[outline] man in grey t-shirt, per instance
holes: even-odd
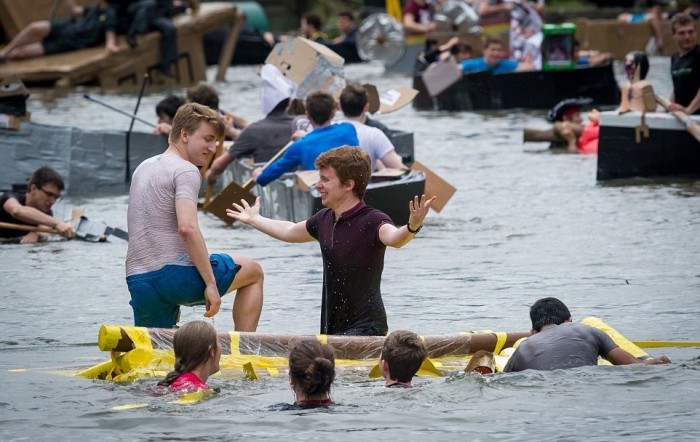
[[[519,345],[504,368],[505,372],[521,371],[526,369],[545,370],[564,369],[597,364],[598,355],[617,365],[643,363],[647,365],[671,363],[665,355],[657,358],[638,359],[620,347],[603,331],[580,323],[572,323],[571,315],[565,304],[556,298],[550,297],[538,300],[531,306],[532,335]]]
[[[256,261],[239,255],[209,254],[198,224],[197,206],[201,175],[197,167],[206,163],[214,153],[217,141],[224,136],[224,123],[216,111],[195,103],[188,103],[180,107],[175,116],[169,138],[170,145],[164,153],[146,160],[134,171],[130,189],[127,219],[130,238],[126,260],[126,274],[136,326],[171,328],[179,321],[180,305],[206,305],[205,317],[213,317],[220,309],[222,294],[237,290],[233,311],[234,328],[238,331],[255,331],[261,312],[263,296],[263,270]]]

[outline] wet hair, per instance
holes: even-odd
[[[192,134],[197,130],[202,122],[208,123],[214,128],[215,134],[217,139],[223,139],[225,132],[225,126],[223,121],[218,112],[206,106],[196,103],[186,103],[179,108],[172,122],[172,128],[169,137],[169,142],[174,143],[179,139],[181,131],[184,129],[187,134]]]
[[[162,386],[170,386],[175,379],[182,374],[192,371],[198,366],[207,362],[215,351],[218,344],[218,336],[216,331],[212,325],[204,321],[192,321],[185,324],[175,332],[173,340],[173,346],[175,357],[174,370],[168,373],[164,379],[160,381],[157,385]]]
[[[382,349],[381,358],[387,362],[389,371],[389,375],[392,380],[396,380],[400,382],[410,382],[421,366],[427,355],[427,350],[421,338],[414,332],[403,330],[397,330],[388,335],[385,340]]]
[[[201,104],[209,107],[215,110],[219,111],[219,96],[216,90],[211,86],[202,82],[201,84],[189,88],[186,93],[188,101]]]
[[[367,91],[358,83],[349,83],[342,91],[339,98],[341,108],[346,117],[356,117],[360,115],[364,109],[368,101]]]
[[[166,115],[172,120],[180,106],[187,102],[183,97],[174,94],[170,94],[159,102],[157,104],[155,110],[157,116]]]
[[[558,299],[553,297],[541,298],[533,304],[530,309],[530,316],[532,324],[532,328],[537,332],[541,331],[542,327],[551,324],[559,325],[567,321],[571,316],[570,311],[564,303]]]
[[[363,149],[359,147],[352,147],[346,145],[332,149],[321,154],[316,160],[315,165],[318,170],[327,167],[333,168],[342,185],[350,180],[354,180],[353,194],[360,199],[363,199],[368,184],[371,177],[371,161],[368,153]]]
[[[315,340],[304,340],[294,345],[291,350],[289,356],[289,371],[290,377],[295,385],[299,387],[304,393],[310,396],[319,395],[329,392],[332,384],[335,378],[335,362],[334,351],[332,347],[326,344],[322,344]]]
[[[640,70],[640,80],[645,79],[647,74],[649,70],[649,61],[647,56],[644,52],[638,51],[632,51],[625,56],[624,63],[625,69],[627,72],[628,68],[634,68],[633,73],[638,66]]]
[[[677,27],[692,24],[694,25],[695,23],[694,19],[689,14],[683,13],[679,13],[674,15],[671,21],[671,30],[674,35]]]
[[[46,184],[54,184],[60,191],[64,190],[64,180],[57,171],[48,166],[42,166],[34,171],[29,180],[28,187],[31,187],[31,185],[35,185],[39,188],[41,188]]]
[[[307,25],[312,25],[315,29],[320,30],[322,26],[322,22],[320,17],[316,14],[312,13],[307,13],[302,16],[302,18],[306,21]]]
[[[326,124],[331,118],[336,107],[335,99],[329,94],[324,92],[315,92],[306,97],[305,107],[309,117],[314,124],[321,125]]]

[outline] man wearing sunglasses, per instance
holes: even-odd
[[[64,182],[61,176],[54,170],[46,165],[36,170],[32,175],[28,184],[27,192],[23,194],[11,191],[0,195],[0,221],[7,223],[29,225],[35,226],[40,225],[55,229],[60,234],[69,239],[75,237],[75,231],[71,225],[59,219],[52,216],[52,206],[61,196],[61,192],[64,188]],[[29,232],[18,230],[0,228],[0,242],[36,243],[43,238],[38,232]]]

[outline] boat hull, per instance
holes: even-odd
[[[498,74],[487,72],[470,73],[435,97],[429,96],[420,73],[414,76],[413,87],[419,91],[413,103],[414,108],[421,110],[438,110],[457,111],[513,109],[517,108],[530,109],[549,109],[563,99],[574,97],[591,97],[595,106],[619,104],[620,92],[615,78],[612,63],[600,66],[579,68],[572,70],[550,71],[528,71]]]
[[[597,180],[601,181],[639,177],[700,177],[700,143],[690,135],[682,124],[675,119],[673,115],[664,113],[647,113],[644,118],[649,130],[649,137],[640,136],[638,144],[635,135],[635,128],[641,124],[641,114],[636,112],[619,115],[614,112],[602,112],[601,117],[597,170]],[[692,117],[693,121],[700,124],[700,117]]]

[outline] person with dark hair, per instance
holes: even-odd
[[[463,71],[467,73],[485,71],[490,71],[495,74],[512,72],[518,70],[522,70],[528,67],[526,64],[517,62],[517,61],[504,58],[504,47],[502,42],[498,39],[494,37],[488,37],[484,44],[482,57],[464,60],[461,64]]]
[[[228,216],[245,223],[274,238],[287,242],[297,243],[315,240],[319,242],[323,259],[323,283],[320,334],[368,335],[385,335],[388,330],[386,314],[381,295],[381,278],[383,270],[386,246],[399,248],[410,242],[420,230],[435,197],[415,196],[409,203],[409,220],[407,225],[397,228],[387,215],[365,204],[363,199],[371,174],[370,158],[366,151],[356,147],[342,146],[323,153],[316,160],[316,166],[319,170],[319,179],[315,186],[319,193],[324,207],[308,219],[297,223],[266,218],[260,215],[260,201],[259,196],[252,207],[245,201],[232,204],[235,210],[227,209]]]
[[[433,0],[409,0],[403,8],[402,25],[407,35],[425,35],[435,30],[436,25],[433,20],[435,13],[435,6]]]
[[[291,348],[288,359],[289,363],[289,376],[290,384],[295,396],[295,404],[302,408],[317,408],[332,405],[330,394],[331,387],[335,377],[335,359],[333,347],[329,345],[320,343],[316,340],[309,340],[300,341]]]
[[[385,387],[395,387],[410,388],[412,385],[412,380],[414,376],[420,368],[423,362],[427,357],[427,351],[422,339],[414,332],[403,330],[397,330],[388,335],[385,340],[383,345],[379,364],[380,370],[385,380]]]
[[[321,43],[327,41],[328,39],[327,35],[321,31],[322,23],[320,16],[313,13],[307,12],[301,17],[300,26],[301,35],[307,39]]]
[[[195,102],[182,105],[175,116],[169,138],[169,145],[165,152],[143,161],[133,173],[130,189],[127,216],[129,239],[126,261],[126,279],[136,326],[170,328],[178,322],[181,305],[206,305],[205,317],[214,317],[221,307],[221,294],[236,291],[232,312],[234,328],[239,331],[256,331],[263,301],[263,270],[259,263],[247,257],[231,254],[209,254],[198,221],[197,203],[201,182],[199,167],[207,163],[215,151],[217,142],[224,137],[224,123],[216,111]]]
[[[226,129],[225,135],[229,138],[235,141],[240,135],[241,131],[248,126],[248,121],[236,114],[226,111],[220,109],[219,104],[219,94],[213,87],[205,83],[201,83],[187,89],[186,94],[188,102],[201,104],[210,108],[220,113],[224,121]]]
[[[210,386],[206,383],[209,377],[219,371],[222,352],[217,333],[212,325],[204,321],[191,321],[180,327],[175,333],[173,339],[173,347],[175,358],[174,369],[162,380],[156,385],[169,387],[173,390],[181,392],[193,392],[201,389],[206,390],[211,390]]]
[[[96,46],[104,42],[106,52],[115,54],[119,49],[116,43],[116,33],[118,22],[116,10],[108,0],[98,0],[92,5],[83,7],[76,4],[74,0],[66,0],[66,4],[71,12],[71,18],[64,20],[44,20],[32,22],[19,33],[5,47],[0,50],[0,64],[6,60],[35,58],[45,55],[60,53]]]
[[[153,133],[166,135],[170,133],[172,122],[176,113],[180,106],[181,106],[187,102],[185,98],[175,94],[170,94],[158,103],[155,108],[158,121]]]
[[[305,170],[313,170],[316,159],[320,154],[333,148],[344,145],[358,146],[359,142],[354,126],[349,123],[332,124],[336,111],[336,101],[330,94],[323,92],[314,92],[306,98],[306,114],[314,129],[302,138],[291,144],[283,155],[263,170],[262,168],[256,168],[251,175],[259,185],[264,186],[285,173],[293,171],[300,166]]]
[[[349,10],[344,10],[339,12],[336,21],[336,26],[340,35],[332,41],[336,44],[345,44],[353,46],[356,46],[357,42],[357,33],[358,29],[355,23],[355,17],[353,12]]]
[[[671,23],[672,35],[677,44],[679,51],[671,56],[671,75],[673,82],[673,91],[667,111],[681,111],[687,114],[700,115],[700,46],[697,42],[697,33],[693,18],[685,13],[674,15]]]
[[[530,307],[530,316],[532,325],[531,336],[520,343],[504,368],[504,372],[514,372],[528,369],[545,370],[565,369],[597,364],[598,356],[603,357],[615,365],[641,364],[652,365],[671,363],[667,357],[639,359],[617,345],[608,334],[596,328],[583,324],[573,322],[568,307],[556,297],[541,298]]]
[[[340,106],[343,112],[346,121],[350,122],[355,128],[359,142],[359,146],[367,151],[370,156],[373,171],[384,167],[388,167],[398,169],[406,169],[399,154],[397,154],[395,148],[385,133],[383,133],[380,129],[364,124],[369,107],[367,91],[358,83],[350,83],[342,91],[340,95]]]
[[[51,207],[61,196],[61,192],[64,188],[64,182],[61,176],[53,169],[47,166],[43,166],[34,171],[28,184],[27,192],[23,194],[12,191],[6,192],[0,196],[0,222],[18,224],[39,225],[53,228],[67,239],[73,238],[75,234],[74,227],[53,216]],[[4,228],[0,228],[0,242],[35,243],[45,238],[37,232],[29,232]]]
[[[261,68],[263,109],[266,114],[265,118],[254,123],[244,129],[239,137],[228,150],[215,159],[205,174],[206,181],[210,184],[215,184],[217,179],[231,162],[240,157],[252,156],[254,162],[267,162],[283,147],[291,140],[294,130],[294,117],[288,113],[288,108],[296,86],[281,73],[278,68],[270,64],[266,64]]]

